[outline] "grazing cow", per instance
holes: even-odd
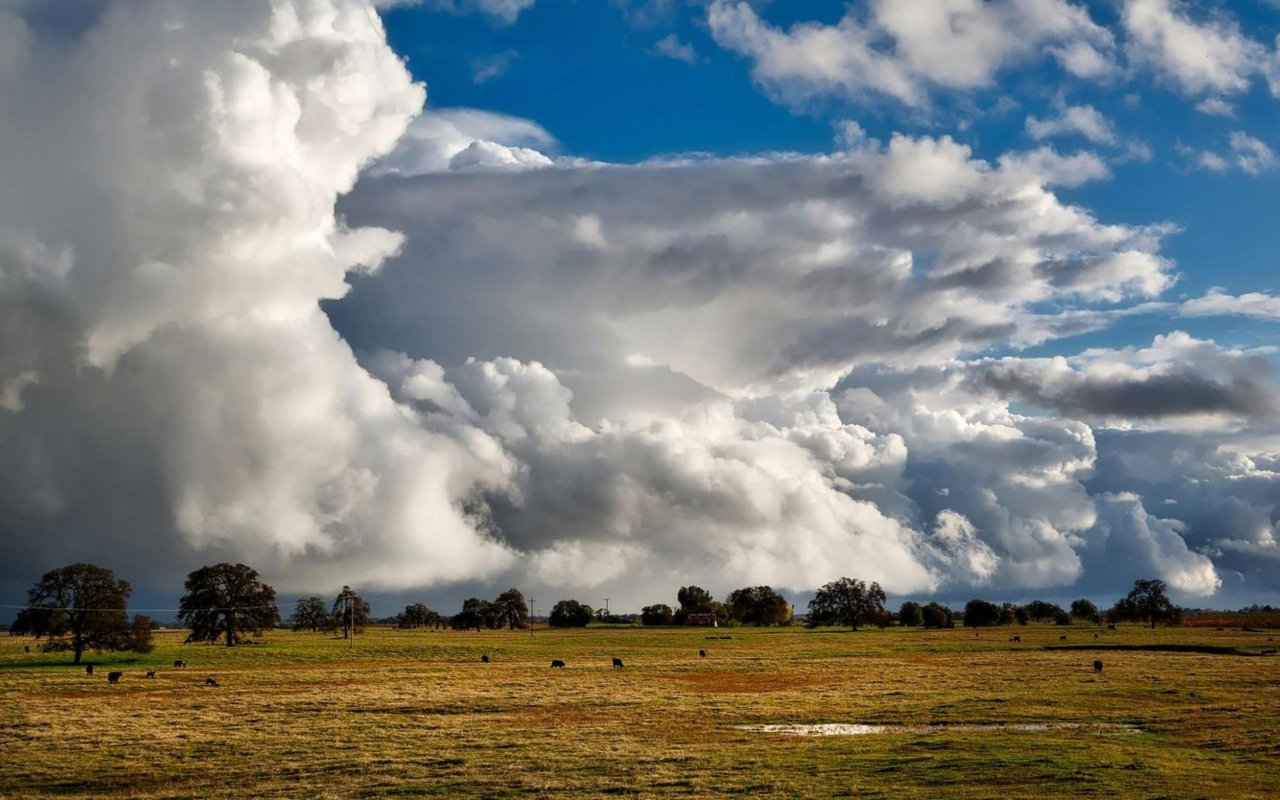
[[[1095,660],[1093,663],[1094,673],[1101,673],[1103,670],[1103,662],[1100,660]]]
[[[176,668],[185,668],[186,664],[184,660],[175,660],[172,665]]]
[[[1020,643],[1021,639],[1020,635],[1015,635],[1011,637],[1010,641],[1013,642]]]
[[[490,660],[488,655],[486,654],[487,655],[482,655],[481,659],[482,663],[489,663]]]
[[[150,671],[146,672],[145,677],[149,679],[154,679],[156,676],[156,671]]]
[[[566,665],[564,661],[559,659],[553,659],[550,664],[551,668],[565,668]]]
[[[118,671],[113,671],[108,673],[108,680],[110,684],[116,684],[122,676],[124,672]]]
[[[612,660],[612,667],[616,669],[620,669],[624,668],[624,665],[622,659],[615,657]]]
[[[1093,638],[1098,639],[1099,637],[1100,636],[1096,633],[1092,635],[1095,637]]]
[[[87,675],[94,675],[94,668],[92,664],[87,664],[85,670]]]
[[[28,646],[24,646],[24,653],[30,653],[30,647]]]
[[[706,656],[706,651],[704,650],[699,650],[699,657],[701,658],[705,658]]]
[[[1112,624],[1108,624],[1108,630],[1116,630],[1116,626],[1113,622]]]
[[[1058,640],[1061,641],[1067,641],[1067,636],[1063,635],[1061,635]]]
[[[220,685],[213,677],[207,677],[205,683],[206,686],[217,687]]]

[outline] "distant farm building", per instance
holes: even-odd
[[[706,613],[700,612],[698,613],[690,613],[687,618],[686,625],[698,625],[702,626],[719,627],[715,613]]]

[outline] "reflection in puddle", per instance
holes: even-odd
[[[1140,727],[1125,724],[1105,723],[1065,723],[991,723],[987,724],[967,723],[919,725],[876,725],[849,723],[740,725],[736,729],[755,732],[800,736],[852,736],[886,734],[935,734],[961,732],[981,732],[1004,731],[1030,732],[1060,730],[1074,730],[1103,734],[1136,734],[1144,732]]]

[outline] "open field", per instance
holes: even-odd
[[[0,796],[121,798],[490,797],[767,797],[960,798],[995,797],[1271,798],[1280,795],[1280,657],[1241,655],[1276,646],[1271,634],[1199,629],[1067,628],[1033,626],[972,631],[592,628],[574,631],[432,633],[373,630],[348,645],[323,635],[274,632],[258,645],[235,648],[182,644],[181,633],[160,633],[152,655],[92,655],[97,675],[69,665],[67,654],[23,653],[31,639],[0,636]],[[906,729],[860,736],[799,736],[740,727],[823,723],[903,725]],[[1211,646],[1218,652],[1056,649],[1062,645]],[[1042,730],[975,726],[1048,723]],[[119,685],[107,685],[107,668],[126,672]],[[548,669],[551,657],[569,662],[564,670]],[[626,660],[625,670],[611,669],[613,655]],[[1101,676],[1091,670],[1095,657],[1106,662]],[[202,685],[209,675],[221,681],[219,689]],[[176,657],[189,662],[185,670],[170,667]]]

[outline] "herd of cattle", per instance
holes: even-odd
[[[110,671],[107,675],[108,684],[117,684],[124,675],[124,671]],[[204,684],[211,687],[219,687],[220,683],[214,677],[207,677]],[[184,659],[176,659],[173,663],[174,668],[185,668],[187,665]],[[145,679],[156,679],[158,671],[156,670],[145,671]],[[94,664],[88,664],[85,668],[86,675],[90,676],[94,675]]]
[[[108,673],[108,682],[115,685],[125,675],[122,671],[113,671]],[[563,659],[552,659],[549,666],[554,669],[565,669],[567,665]],[[612,657],[612,669],[624,669],[624,663],[622,658]],[[220,687],[219,683],[213,676],[205,679],[205,686]],[[1103,662],[1096,659],[1093,663],[1094,672],[1100,674],[1103,670]],[[174,668],[183,668],[187,666],[185,660],[178,659],[173,662]],[[158,672],[153,670],[145,672],[145,678],[152,679],[156,678]],[[86,675],[94,675],[94,666],[89,663],[86,667]],[[480,659],[482,663],[491,663],[490,655],[483,654]],[[697,652],[700,658],[707,658],[706,650],[701,649]],[[1021,642],[1020,636],[1015,635],[1009,640],[1013,642]],[[1065,636],[1059,640],[1066,640]]]

